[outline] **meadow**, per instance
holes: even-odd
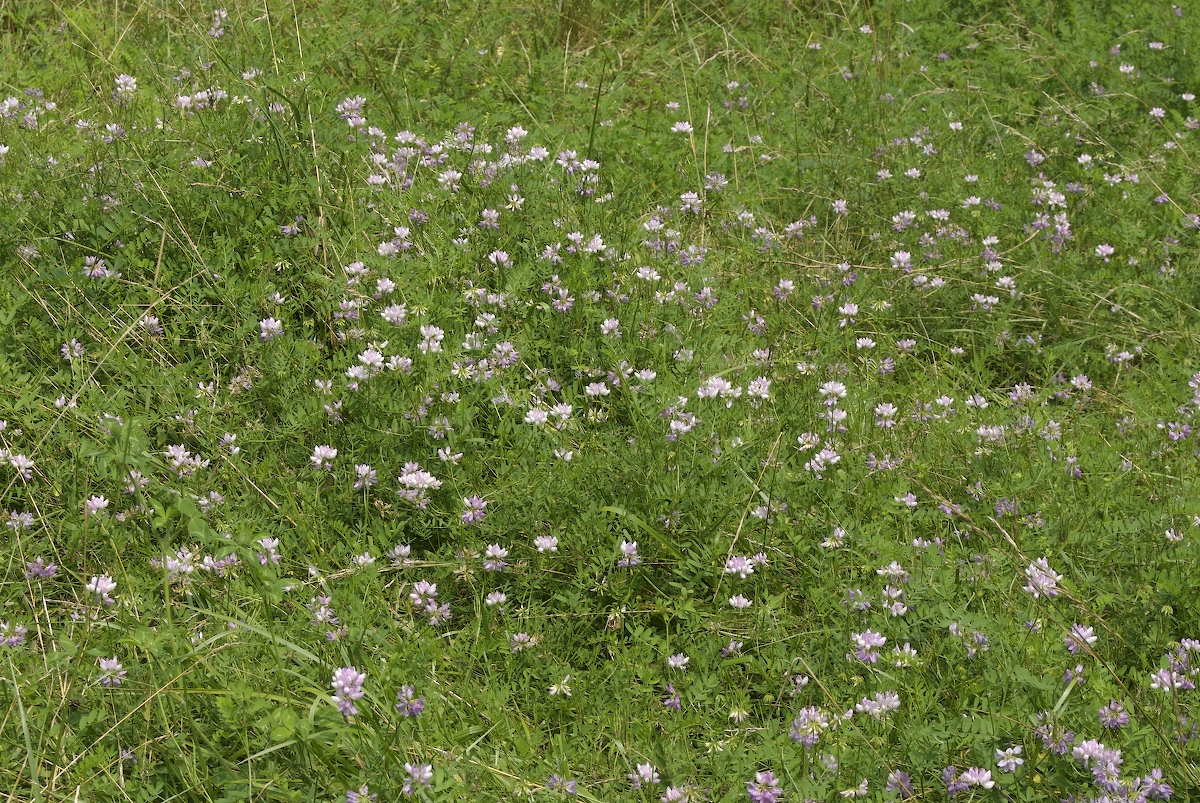
[[[342,0],[0,0],[0,796],[9,801],[662,801],[1144,801],[1200,799],[1200,421],[1200,188],[1198,180],[1200,9],[1158,0],[505,0],[346,3]]]

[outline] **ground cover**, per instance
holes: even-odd
[[[599,800],[1157,800],[1200,795],[1200,621],[1195,416],[1200,408],[1196,12],[1171,3],[913,2],[240,3],[209,7],[147,2],[0,3],[0,508],[6,521],[0,601],[0,789],[11,800],[373,801],[537,798]]]

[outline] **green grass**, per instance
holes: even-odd
[[[441,800],[578,797],[586,801],[776,801],[825,800],[1095,800],[1104,794],[1091,769],[1120,756],[1110,800],[1162,799],[1200,798],[1198,502],[1195,419],[1200,403],[1196,166],[1197,14],[1169,3],[898,2],[225,3],[225,11],[166,2],[0,2],[0,197],[0,510],[8,514],[0,579],[0,795],[15,801],[294,801]],[[331,678],[349,666],[366,678],[339,711]],[[801,731],[812,718],[828,724],[811,747]],[[1055,595],[1026,590],[1049,570]],[[399,710],[410,685],[423,710]]]

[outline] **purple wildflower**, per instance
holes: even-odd
[[[485,510],[488,504],[488,502],[480,497],[474,495],[462,499],[463,505],[463,511],[461,515],[461,520],[463,524],[470,524],[482,522],[487,515]]]
[[[995,757],[998,767],[1002,772],[1011,773],[1015,772],[1018,767],[1024,764],[1024,759],[1019,756],[1023,749],[1022,745],[1016,745],[1003,750],[996,749],[995,753]]]
[[[908,772],[898,770],[893,772],[889,773],[885,788],[885,792],[890,795],[898,793],[905,798],[913,798],[915,795]]]
[[[332,698],[337,705],[339,712],[348,717],[357,714],[358,710],[352,701],[360,699],[366,694],[362,688],[366,678],[365,673],[361,673],[353,666],[339,668],[333,675],[331,684],[335,692]]]
[[[100,684],[109,688],[120,686],[127,674],[122,665],[116,657],[99,659],[98,664],[101,674],[99,680]]]
[[[508,550],[498,544],[492,544],[487,547],[484,555],[485,559],[483,566],[485,571],[494,572],[500,572],[508,565],[504,559],[508,556]]]
[[[360,789],[347,791],[346,796],[346,803],[376,803],[378,795],[370,793],[368,786],[365,783]]]
[[[404,767],[407,775],[401,791],[407,796],[414,795],[419,787],[430,788],[433,776],[433,766],[428,764],[415,764],[405,763]]]
[[[753,803],[776,803],[782,795],[782,789],[770,770],[756,773],[754,781],[747,783],[748,796]]]
[[[861,633],[852,634],[851,639],[855,648],[854,657],[861,662],[873,664],[877,662],[879,658],[878,647],[882,647],[887,641],[886,637],[869,629]]]
[[[636,765],[635,772],[628,773],[626,777],[630,782],[633,789],[640,789],[643,784],[652,785],[660,783],[660,775],[653,765],[649,763]]]
[[[1025,570],[1027,582],[1023,589],[1036,599],[1042,596],[1049,598],[1057,596],[1059,592],[1057,583],[1063,576],[1056,573],[1050,568],[1046,556],[1038,559]]]
[[[425,707],[425,697],[416,697],[414,687],[410,685],[403,685],[397,695],[397,703],[395,707],[402,717],[410,718],[414,718],[420,715],[423,711]]]
[[[638,547],[637,542],[630,542],[622,541],[620,545],[620,549],[622,556],[618,561],[616,565],[620,568],[631,568],[640,564],[641,559],[637,551]]]
[[[1105,728],[1111,730],[1116,730],[1128,724],[1129,720],[1129,716],[1120,702],[1113,700],[1106,706],[1099,709],[1098,714],[1101,725]]]
[[[1085,650],[1096,643],[1097,638],[1094,634],[1093,628],[1076,623],[1072,625],[1070,632],[1064,637],[1064,643],[1070,653],[1075,654],[1082,650]]]
[[[801,709],[792,723],[788,734],[792,740],[801,744],[807,749],[812,749],[817,743],[823,731],[829,727],[830,721],[829,715],[818,707],[810,706]]]
[[[48,579],[54,576],[57,572],[58,568],[56,564],[52,563],[46,563],[43,557],[37,556],[35,560],[26,564],[26,579],[30,580],[35,579]]]
[[[118,585],[110,576],[106,575],[92,577],[85,587],[88,592],[96,596],[104,605],[109,606],[114,604],[115,600],[111,595]]]
[[[24,644],[28,633],[28,629],[20,624],[14,625],[8,622],[0,622],[0,647],[16,648]]]

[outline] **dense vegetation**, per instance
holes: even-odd
[[[1155,800],[1200,797],[1200,500],[1196,490],[1200,383],[1197,12],[1168,2],[749,2],[715,0],[348,4],[333,0],[190,3],[0,1],[0,509],[6,519],[0,600],[0,788],[8,800],[383,801],[581,797],[584,801]]]

